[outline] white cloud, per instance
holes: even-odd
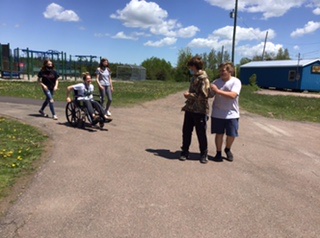
[[[313,14],[318,15],[320,15],[320,7],[318,7],[313,10]]]
[[[43,14],[45,18],[59,21],[70,22],[76,22],[80,21],[80,19],[76,13],[74,11],[70,10],[64,10],[64,8],[58,4],[52,3],[51,4],[47,6],[46,10]]]
[[[251,58],[258,55],[262,55],[264,47],[264,42],[262,42],[258,44],[253,46],[249,45],[245,45],[237,47],[236,51],[237,55],[241,55],[241,57],[244,57]],[[269,54],[277,54],[280,48],[283,48],[283,45],[279,44],[275,44],[271,42],[267,42],[265,46],[265,52],[267,52]]]
[[[159,7],[159,5],[153,2],[149,2],[137,0],[131,0],[126,6],[123,10],[117,10],[116,13],[110,16],[111,18],[121,20],[125,26],[129,27],[148,28],[156,24],[161,24],[164,19],[168,16],[167,12]]]
[[[292,48],[295,50],[300,50],[300,47],[297,45],[296,45]]]
[[[159,41],[149,41],[144,44],[145,46],[156,47],[161,47],[175,44],[177,40],[177,38],[171,37],[165,37],[165,38]]]
[[[124,26],[134,28],[138,28],[148,30],[155,35],[162,35],[168,37],[164,39],[181,38],[189,38],[195,36],[199,29],[195,26],[190,26],[183,28],[181,24],[176,20],[172,19],[168,19],[168,12],[162,9],[157,3],[153,2],[147,2],[143,0],[132,0],[121,10],[117,10],[115,14],[111,14],[110,17],[114,19],[122,21]]]
[[[236,38],[237,42],[242,41],[264,40],[266,36],[266,32],[268,31],[268,39],[273,39],[276,35],[274,30],[270,29],[262,31],[258,28],[245,28],[237,26],[236,29]],[[233,37],[233,26],[227,26],[216,30],[212,33],[211,37],[216,37],[230,39],[230,41]]]
[[[106,33],[105,34],[101,33],[96,33],[95,32],[94,37],[100,38],[104,37],[108,37],[110,35]]]
[[[242,12],[257,13],[262,13],[264,19],[283,16],[286,13],[292,8],[296,8],[307,2],[307,0],[297,0],[293,1],[285,0],[270,0],[266,1],[258,0],[242,0],[238,2],[238,11]],[[230,10],[235,8],[235,1],[215,0],[205,0],[210,4],[221,8],[226,10]]]
[[[132,40],[138,40],[138,38],[136,37],[126,35],[124,32],[119,32],[114,36],[111,38],[117,39]]]
[[[320,29],[320,22],[309,21],[304,27],[305,28],[299,28],[294,31],[289,35],[294,38],[296,37],[300,37],[304,35],[312,33]]]
[[[188,47],[197,48],[213,48],[217,49],[223,46],[230,47],[232,43],[233,35],[233,26],[227,26],[214,31],[206,38],[197,38],[192,40],[188,45]],[[268,31],[268,40],[274,39],[276,34],[274,30],[270,29],[262,31],[258,28],[244,28],[237,26],[236,31],[236,44],[239,44],[239,42],[248,41],[260,41],[258,42],[264,41],[266,36],[266,32]]]

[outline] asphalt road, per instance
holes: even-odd
[[[4,102],[8,99],[0,98],[0,114],[20,120],[40,128],[50,136],[52,146],[45,160],[29,184],[0,220],[0,238],[42,238],[142,237],[150,238],[195,237],[319,237],[320,231],[320,124],[292,122],[270,119],[242,112],[240,122],[240,137],[236,139],[232,149],[236,160],[231,163],[227,161],[212,161],[215,153],[214,136],[208,133],[210,161],[205,165],[198,162],[198,143],[194,134],[191,150],[191,159],[184,162],[178,161],[183,115],[180,109],[184,101],[181,92],[164,99],[139,105],[133,108],[112,108],[113,121],[105,126],[105,131],[93,128],[81,129],[69,127],[64,116],[64,102],[57,109],[59,121],[37,116],[40,102],[32,100]]]

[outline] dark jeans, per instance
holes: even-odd
[[[206,133],[208,116],[204,114],[190,112],[186,111],[184,116],[184,120],[182,132],[182,136],[183,142],[181,147],[183,152],[188,153],[192,138],[193,127],[194,128],[195,127],[199,145],[199,147],[201,154],[207,153],[208,147],[207,137]]]
[[[97,102],[92,100],[80,100],[78,101],[82,102],[87,109],[90,117],[91,121],[93,121],[93,117],[92,116],[94,113],[94,109],[98,112],[100,117],[104,118],[105,112],[101,105]]]

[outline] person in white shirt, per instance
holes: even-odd
[[[100,61],[100,62],[99,66],[96,71],[97,83],[99,88],[101,100],[101,104],[106,106],[105,107],[105,111],[107,116],[111,116],[110,107],[110,106],[112,102],[112,94],[114,90],[111,75],[111,71],[109,67],[109,61],[103,57]],[[106,95],[107,97],[107,103],[105,100]]]
[[[93,97],[94,87],[92,83],[91,75],[88,73],[84,73],[83,78],[84,83],[80,83],[73,85],[67,87],[67,102],[71,102],[70,93],[72,91],[76,92],[76,100],[80,101],[84,104],[87,109],[88,110],[91,122],[93,122],[99,118],[99,117],[104,118],[106,122],[110,122],[112,119],[106,115],[104,110],[100,104],[97,101],[93,100]],[[94,108],[99,112],[99,116],[94,114]]]
[[[231,152],[231,147],[236,137],[238,137],[239,120],[240,116],[239,107],[239,97],[242,85],[240,80],[233,76],[235,72],[234,64],[230,63],[225,63],[219,66],[220,78],[219,78],[212,82],[210,87],[213,95],[214,95],[214,100],[212,104],[211,125],[211,133],[216,134],[215,138],[215,142],[217,153],[215,157],[216,160],[222,160],[222,156],[221,154],[224,134],[226,134],[226,146],[224,150],[226,154],[226,159],[231,162],[234,158]]]

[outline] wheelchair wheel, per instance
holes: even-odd
[[[65,111],[67,120],[69,124],[70,124],[74,127],[76,127],[81,119],[81,112],[77,106],[76,106],[74,102],[68,102],[66,106],[66,107]]]

